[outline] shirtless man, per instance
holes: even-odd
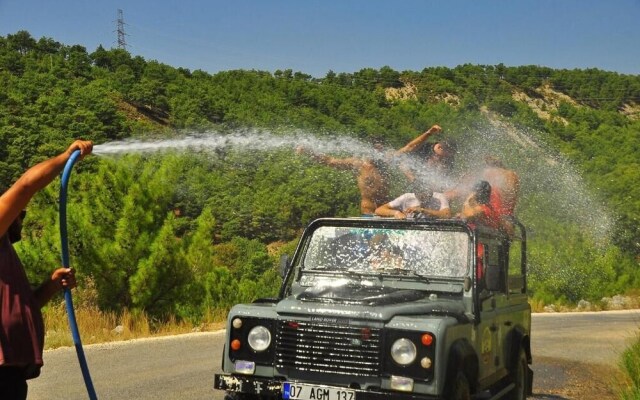
[[[338,158],[332,157],[325,155],[320,155],[312,153],[302,147],[298,147],[295,151],[299,154],[307,154],[317,161],[325,165],[340,169],[346,170],[351,169],[357,172],[357,183],[361,196],[360,208],[363,215],[373,215],[378,206],[387,202],[389,197],[388,186],[388,177],[382,172],[378,161],[372,159],[356,158],[358,157]]]
[[[491,156],[487,156],[484,160],[486,165],[479,178],[488,182],[495,191],[497,191],[500,197],[503,209],[503,214],[513,216],[518,199],[520,187],[520,181],[519,177],[515,171],[506,168],[498,158]]]

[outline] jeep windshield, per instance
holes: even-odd
[[[313,231],[301,262],[302,286],[317,284],[315,275],[338,278],[349,281],[359,280],[364,276],[394,277],[403,279],[407,278],[426,282],[430,279],[449,278],[461,278],[466,275],[469,263],[469,235],[461,230],[446,230],[423,226],[413,229],[375,228],[367,227],[321,226]]]

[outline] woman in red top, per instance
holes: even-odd
[[[462,210],[459,216],[464,219],[471,221],[475,221],[496,229],[505,229],[503,221],[504,211],[500,197],[497,191],[492,192],[490,184],[486,181],[480,181],[475,184],[472,192],[463,204]]]

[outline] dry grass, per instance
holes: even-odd
[[[128,340],[147,337],[173,335],[193,332],[223,330],[228,310],[224,309],[209,310],[202,319],[202,323],[197,325],[184,321],[177,321],[174,316],[162,321],[152,320],[145,312],[125,310],[120,312],[109,312],[101,311],[97,305],[98,294],[94,282],[90,279],[85,279],[73,292],[74,311],[81,339],[83,344],[92,344]],[[45,325],[45,348],[50,349],[74,345],[64,301],[50,303],[43,313]]]
[[[127,340],[146,337],[172,335],[200,331],[212,331],[224,328],[224,321],[226,317],[226,310],[216,310],[211,312],[203,319],[203,323],[195,325],[182,321],[178,321],[173,317],[161,323],[154,322],[143,312],[131,312],[125,309],[122,313],[103,312],[94,307],[79,306],[75,308],[76,320],[83,344],[88,344]],[[64,303],[51,304],[44,313],[45,327],[45,348],[49,349],[66,346],[74,346],[69,326],[68,318]]]

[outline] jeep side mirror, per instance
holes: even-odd
[[[287,254],[283,254],[280,259],[280,274],[281,278],[285,278],[291,266],[290,264],[289,255]]]

